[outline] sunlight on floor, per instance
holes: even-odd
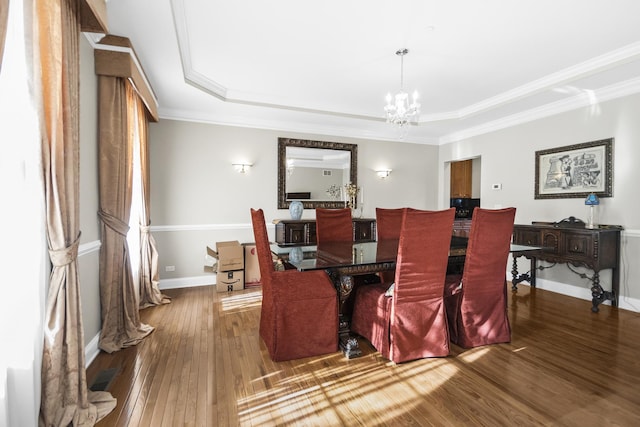
[[[390,423],[399,416],[422,402],[424,396],[437,389],[458,373],[459,369],[442,359],[427,359],[399,365],[391,364],[377,355],[364,356],[362,361],[350,360],[338,366],[328,366],[323,358],[314,358],[306,362],[293,361],[282,363],[286,368],[279,372],[277,376],[261,377],[255,382],[268,381],[271,385],[269,390],[263,390],[238,400],[238,416],[242,424],[256,425],[262,422],[293,423],[302,421],[307,425],[340,425],[358,422],[363,425],[374,423]],[[406,383],[414,377],[423,379],[412,383],[412,391],[408,393]],[[378,363],[371,365],[371,357],[378,359]],[[331,355],[327,358],[342,358],[342,355]],[[426,376],[431,381],[423,381]]]
[[[228,296],[222,296],[220,299],[223,311],[229,311],[241,309],[249,309],[253,307],[261,305],[262,297],[262,293],[260,289],[255,291],[247,292],[230,293]]]
[[[492,347],[490,346],[485,346],[483,347],[479,347],[472,349],[468,350],[464,353],[459,356],[458,357],[465,362],[471,363],[485,356],[491,351]]]

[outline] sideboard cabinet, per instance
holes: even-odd
[[[592,283],[592,311],[597,312],[599,303],[609,299],[613,306],[617,306],[619,290],[620,234],[622,227],[613,225],[601,225],[593,229],[585,228],[583,222],[545,223],[535,222],[530,225],[515,224],[513,231],[513,244],[542,247],[536,251],[517,253],[513,253],[513,261],[512,278],[513,290],[517,290],[517,284],[524,280],[529,281],[531,285],[535,287],[536,271],[547,267],[537,267],[537,260],[542,260],[553,263],[566,263],[571,270],[571,265],[586,267],[594,272],[592,277],[573,271],[581,276],[589,279]],[[612,269],[611,291],[604,291],[600,283],[599,272],[605,269]],[[529,273],[523,274],[518,273],[517,256],[525,256],[531,260],[531,268]]]
[[[316,245],[316,224],[315,219],[292,220],[288,219],[274,220],[276,233],[275,233],[276,243],[283,245],[285,244],[298,245]],[[376,220],[368,218],[353,218],[353,238],[354,242],[367,242],[376,240]]]

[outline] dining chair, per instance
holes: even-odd
[[[506,276],[507,264],[516,209],[510,208],[491,210],[476,207],[473,212],[471,228],[466,252],[463,271],[461,275],[448,276],[445,291],[445,300],[451,339],[455,343],[464,348],[507,342],[511,342],[511,331],[507,310],[507,291]]]
[[[399,239],[403,216],[405,208],[376,208],[376,219],[377,241],[382,241],[395,240]],[[383,283],[392,283],[395,277],[395,271],[384,271],[377,273]]]
[[[427,357],[440,357],[449,355],[449,335],[443,297],[446,272],[454,218],[455,208],[438,211],[426,211],[407,208],[404,214],[397,255],[395,282],[392,287],[388,284],[376,284],[358,287],[356,293],[351,325],[351,330],[365,338],[380,352],[382,356],[397,363]]]
[[[262,285],[262,302],[259,334],[265,343],[272,361],[283,361],[337,352],[338,348],[338,302],[337,291],[325,271],[321,270],[306,271],[290,270],[276,271],[269,243],[263,209],[251,209],[251,214]]]
[[[319,245],[324,242],[339,241],[353,241],[353,226],[351,209],[347,208],[330,209],[320,208],[316,208],[316,240]]]
[[[395,239],[399,239],[402,224],[403,214],[406,208],[376,208],[376,220],[377,240]]]

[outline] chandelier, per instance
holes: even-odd
[[[417,121],[420,111],[420,104],[417,102],[418,96],[417,90],[413,92],[411,105],[409,102],[409,95],[403,90],[403,63],[404,55],[408,54],[409,50],[405,48],[397,51],[396,55],[400,56],[401,64],[400,91],[396,93],[394,98],[389,92],[386,97],[387,104],[384,109],[386,113],[386,118],[388,123],[392,123],[401,128],[409,125],[411,121]]]

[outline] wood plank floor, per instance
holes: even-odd
[[[464,350],[454,345],[450,357],[422,360],[396,365],[383,358],[363,340],[364,357],[348,360],[339,353],[287,362],[273,363],[258,336],[261,296],[260,287],[219,295],[212,286],[164,291],[174,299],[170,304],[141,311],[143,321],[157,328],[142,344],[111,354],[101,353],[86,371],[89,385],[102,369],[117,368],[118,372],[108,389],[118,400],[117,407],[97,426],[404,426],[640,426],[640,314],[604,305],[596,315],[590,311],[590,302],[524,286],[510,296],[509,312],[513,330],[512,343]]]

